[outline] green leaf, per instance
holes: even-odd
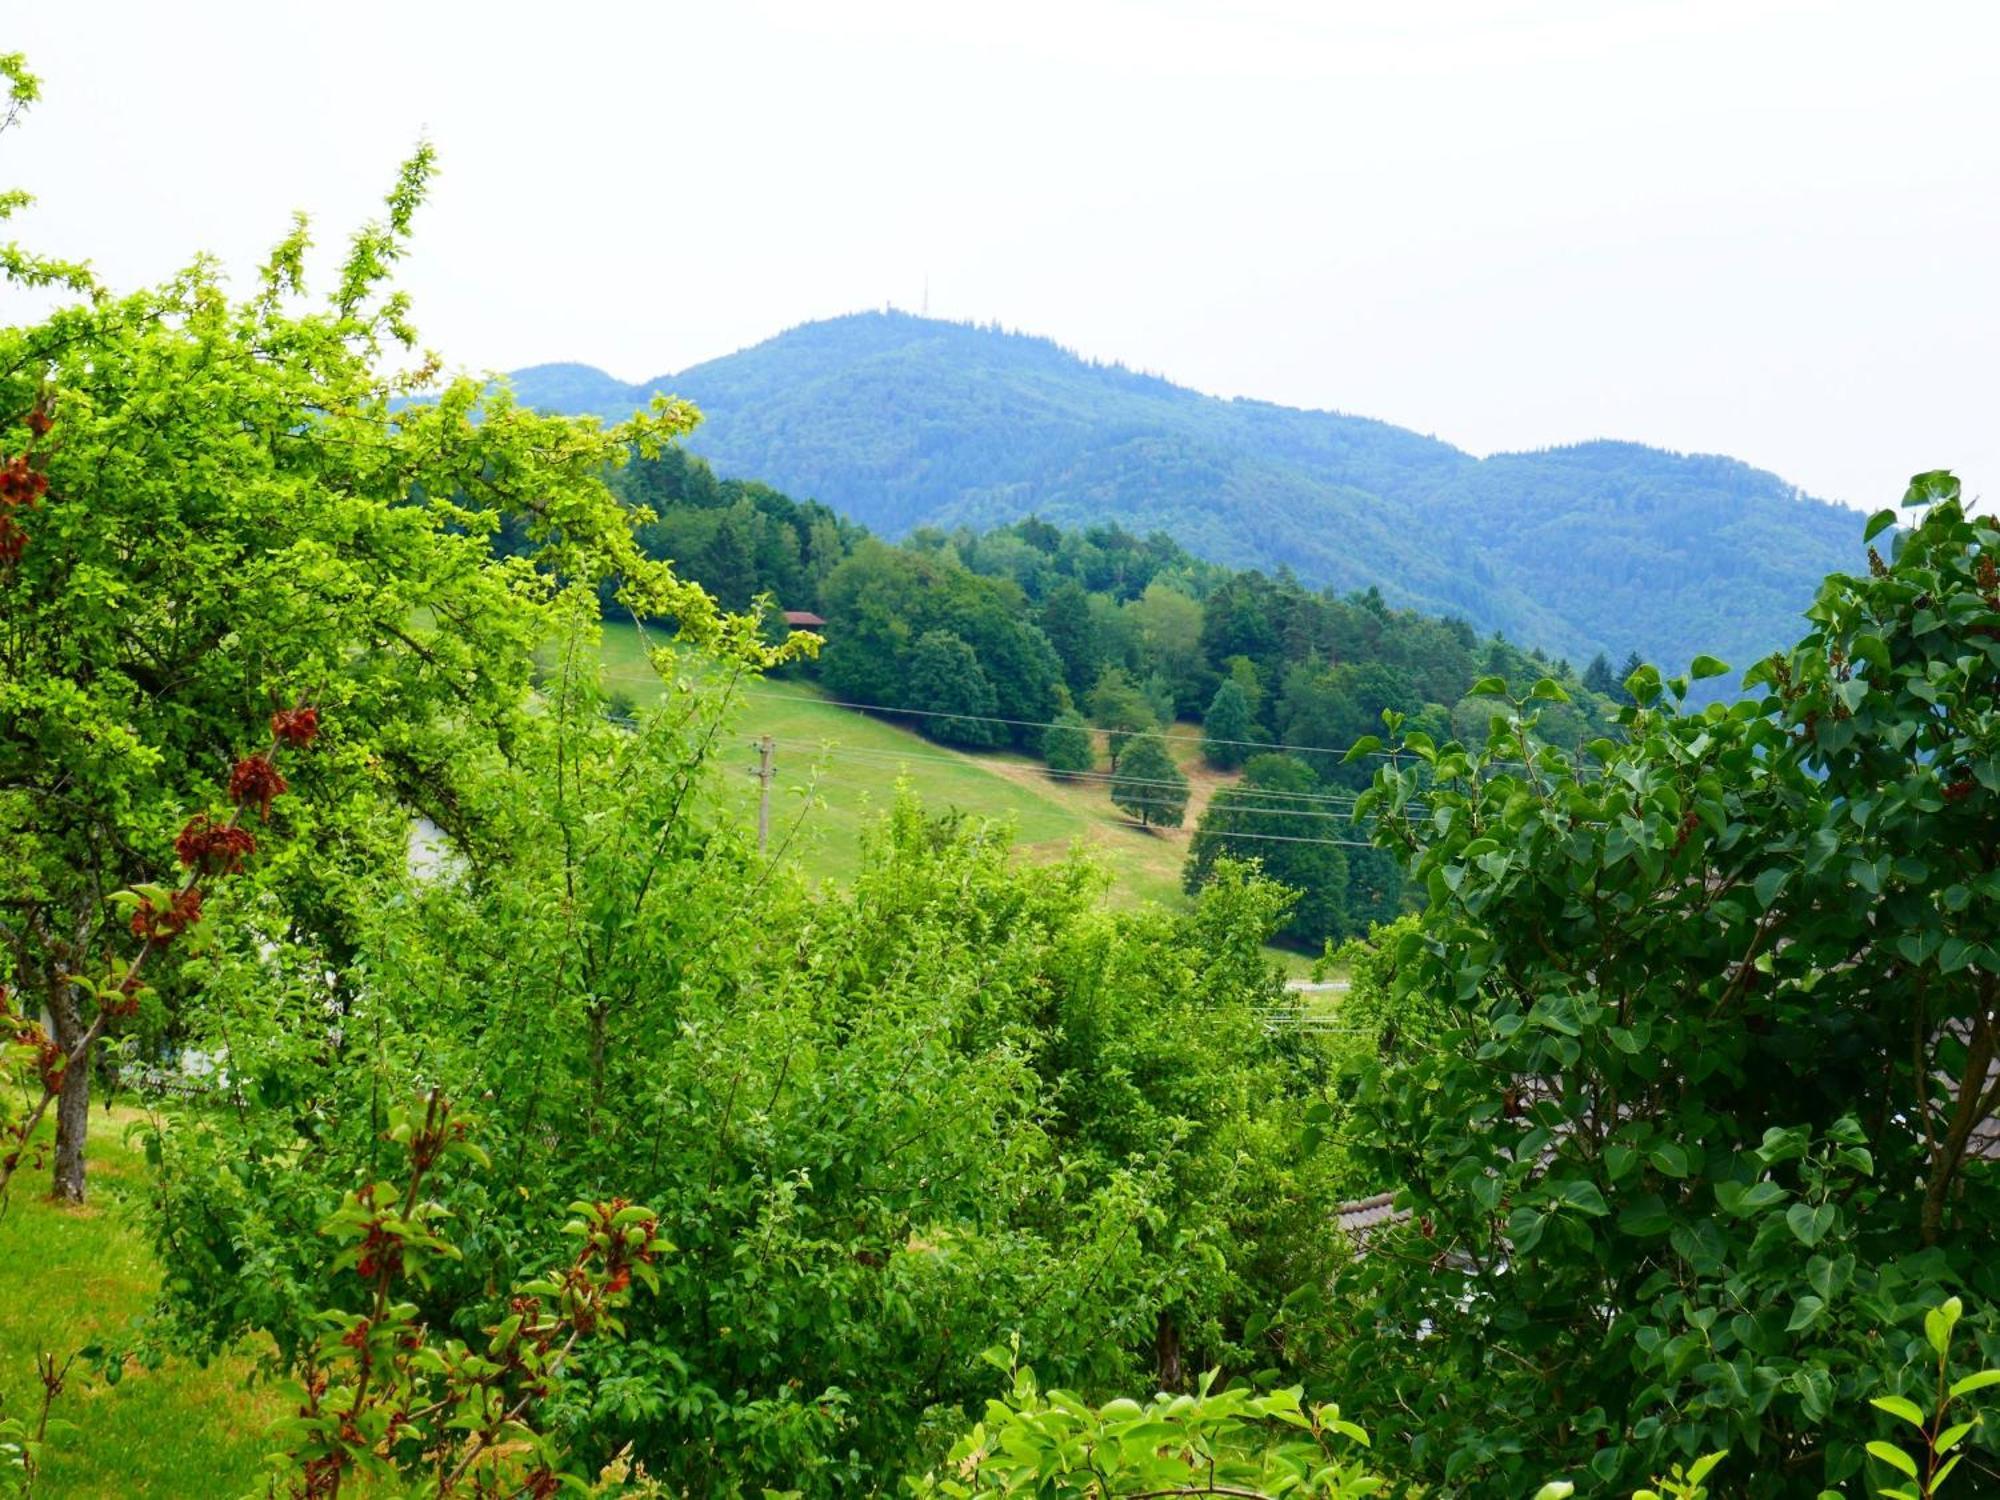
[[[1870,1404],[1878,1409],[1898,1418],[1921,1430],[1926,1426],[1926,1414],[1912,1401],[1900,1394],[1871,1398]]]
[[[1342,763],[1346,764],[1382,750],[1383,741],[1376,735],[1365,735],[1358,738],[1345,755]]]
[[[1662,1198],[1657,1194],[1650,1194],[1620,1210],[1617,1223],[1622,1233],[1636,1237],[1651,1237],[1666,1234],[1672,1228],[1672,1221]]]
[[[1963,1305],[1959,1298],[1954,1297],[1948,1299],[1937,1308],[1926,1313],[1924,1322],[1927,1340],[1935,1352],[1941,1356],[1947,1354],[1952,1334],[1963,1312]]]
[[[1906,508],[1928,505],[1958,499],[1961,492],[1960,482],[1949,470],[1935,470],[1918,474],[1912,477],[1901,505]]]
[[[1885,508],[1874,513],[1867,522],[1864,533],[1864,542],[1871,541],[1884,530],[1894,525],[1897,518],[1897,512],[1893,509]]]
[[[1471,697],[1495,697],[1504,698],[1509,697],[1507,679],[1498,675],[1490,675],[1478,679],[1470,688],[1467,695]]]
[[[1690,674],[1697,681],[1729,674],[1731,669],[1728,664],[1711,655],[1702,654],[1695,657],[1690,666]]]
[[[1913,1479],[1917,1477],[1918,1470],[1914,1460],[1894,1445],[1880,1440],[1867,1442],[1866,1449],[1868,1453]]]
[[[1700,1484],[1727,1456],[1728,1450],[1720,1450],[1705,1455],[1695,1461],[1688,1469],[1687,1478],[1691,1483]]]
[[[1816,1246],[1832,1227],[1836,1216],[1836,1210],[1829,1203],[1816,1206],[1803,1202],[1792,1204],[1786,1214],[1787,1223],[1795,1237],[1806,1247]]]
[[[1808,1294],[1801,1297],[1796,1304],[1786,1327],[1786,1332],[1796,1332],[1813,1324],[1825,1310],[1825,1303],[1817,1295]]]
[[[1979,1424],[1980,1419],[1976,1418],[1956,1424],[1940,1433],[1934,1443],[1935,1450],[1940,1454],[1948,1452]]]
[[[1575,1485],[1568,1481],[1552,1481],[1545,1484],[1535,1493],[1534,1500],[1569,1500],[1575,1493]]]
[[[1567,1206],[1573,1207],[1589,1216],[1600,1217],[1608,1215],[1610,1211],[1602,1192],[1594,1183],[1584,1179],[1569,1179],[1557,1185],[1556,1194],[1558,1201]]]
[[[1992,1369],[1985,1369],[1962,1378],[1949,1388],[1949,1394],[1954,1399],[2000,1384],[2000,1370]]]
[[[1517,1254],[1525,1254],[1533,1250],[1542,1238],[1546,1225],[1546,1216],[1526,1208],[1517,1208],[1509,1216],[1506,1227],[1507,1237]]]
[[[1783,867],[1773,867],[1763,871],[1755,879],[1754,890],[1761,907],[1768,910],[1788,880],[1791,872]]]
[[[1532,699],[1562,703],[1570,702],[1570,696],[1562,686],[1553,677],[1543,677],[1534,684],[1529,695]]]
[[[1654,1147],[1648,1154],[1648,1159],[1654,1168],[1666,1176],[1678,1179],[1687,1178],[1689,1171],[1689,1159],[1685,1148],[1675,1142],[1664,1142]]]
[[[1786,1197],[1786,1191],[1776,1183],[1763,1181],[1748,1185],[1725,1181],[1717,1184],[1715,1190],[1717,1202],[1724,1210],[1734,1216],[1744,1217],[1772,1206]]]

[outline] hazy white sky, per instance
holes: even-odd
[[[369,213],[410,143],[428,134],[444,162],[407,274],[427,343],[473,369],[580,358],[635,380],[731,351],[796,322],[890,302],[943,315],[1004,322],[1202,389],[1381,416],[1486,452],[1608,435],[1745,457],[1832,499],[1889,504],[1913,470],[1947,465],[1988,496],[1999,493],[2000,5],[1626,0],[1385,4],[1378,0],[1016,0],[969,3],[480,3],[259,0],[16,0],[0,13],[0,50],[26,49],[48,95],[25,129],[0,140],[0,180],[41,197],[16,230],[40,248],[88,255],[119,284],[162,276],[198,247],[247,269],[301,207],[331,241]]]

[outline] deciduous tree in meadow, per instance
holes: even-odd
[[[1159,734],[1145,734],[1134,737],[1125,748],[1111,784],[1111,801],[1147,826],[1178,827],[1182,823],[1190,793],[1186,777],[1169,754]]]

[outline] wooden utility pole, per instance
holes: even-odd
[[[759,763],[754,773],[759,783],[759,793],[757,835],[757,846],[760,857],[766,853],[768,844],[770,800],[771,789],[774,776],[774,739],[767,733],[758,738]]]

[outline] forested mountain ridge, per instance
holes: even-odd
[[[815,498],[891,537],[924,525],[990,527],[1033,514],[1067,525],[1114,520],[1135,531],[1164,530],[1197,554],[1232,566],[1289,567],[1308,583],[1347,590],[1378,586],[1392,602],[1448,615],[1575,657],[1635,650],[1670,667],[1701,651],[1720,652],[1739,667],[1792,636],[1823,575],[1861,563],[1860,517],[1735,460],[1608,442],[1478,459],[1448,443],[1372,419],[1206,395],[1116,366],[1088,362],[1045,339],[891,312],[857,314],[796,327],[750,349],[632,386],[578,363],[529,367],[511,376],[521,399],[545,410],[623,417],[658,389],[695,400],[707,418],[690,443],[720,470]]]

